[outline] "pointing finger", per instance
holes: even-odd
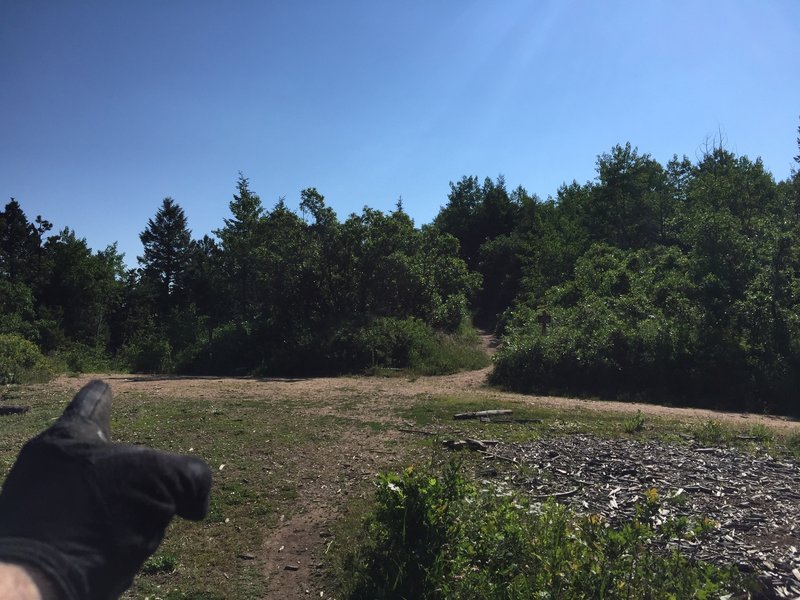
[[[56,423],[58,427],[68,427],[77,422],[88,422],[97,427],[97,433],[102,440],[110,441],[110,420],[112,395],[110,386],[101,380],[93,380],[84,386],[75,396]]]

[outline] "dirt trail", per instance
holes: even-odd
[[[513,402],[568,411],[634,413],[639,409],[645,416],[671,418],[686,423],[701,422],[711,419],[741,425],[761,424],[782,431],[800,431],[800,422],[785,418],[629,403],[515,394],[487,387],[488,369],[437,377],[421,377],[414,379],[353,376],[333,378],[281,379],[113,375],[86,375],[79,378],[60,377],[54,385],[73,392],[91,378],[100,377],[111,383],[116,398],[128,394],[143,394],[164,400],[191,397],[213,401],[240,397],[286,398],[301,420],[304,415],[329,415],[364,423],[384,423],[393,427],[374,431],[351,427],[329,444],[311,449],[287,448],[281,459],[296,476],[297,498],[277,527],[264,531],[264,540],[257,559],[265,575],[267,589],[265,598],[284,598],[331,597],[324,583],[327,552],[333,542],[332,527],[347,499],[367,493],[376,473],[406,459],[403,434],[396,430],[403,424],[395,411],[417,404],[427,396],[451,396],[482,399],[489,408],[494,401]],[[483,342],[489,353],[492,349],[492,336],[485,336]]]

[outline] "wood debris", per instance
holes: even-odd
[[[453,419],[457,420],[478,419],[488,418],[496,416],[508,415],[512,414],[513,411],[509,409],[495,409],[491,410],[487,410],[454,414]]]
[[[492,450],[492,456],[527,466],[513,477],[513,483],[537,501],[552,497],[569,506],[579,514],[599,514],[616,526],[634,518],[637,505],[649,490],[656,489],[661,506],[655,524],[680,516],[711,519],[716,526],[702,543],[685,540],[673,544],[694,558],[723,565],[735,565],[745,572],[754,573],[776,598],[800,598],[800,466],[793,462],[776,459],[762,451],[760,456],[726,448],[709,448],[696,445],[622,439],[604,439],[581,433],[517,444],[498,443]]]

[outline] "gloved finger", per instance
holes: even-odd
[[[120,466],[126,474],[127,485],[131,498],[137,498],[141,503],[149,504],[163,513],[173,513],[190,520],[202,520],[206,515],[208,510],[212,480],[211,470],[204,461],[198,458],[161,451],[138,446],[119,447],[116,458],[122,461]]]
[[[93,380],[84,386],[75,396],[53,427],[55,429],[71,431],[73,437],[81,437],[88,438],[87,441],[94,441],[98,438],[106,442],[110,441],[110,422],[112,395],[110,386],[101,380]]]

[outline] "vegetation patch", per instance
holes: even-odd
[[[384,473],[379,480],[373,510],[364,523],[359,546],[341,555],[339,567],[347,598],[549,598],[709,598],[745,590],[747,586],[735,571],[692,560],[666,546],[668,541],[682,540],[701,541],[712,525],[705,520],[676,519],[663,522],[657,518],[660,504],[657,492],[648,493],[637,508],[637,517],[619,528],[612,528],[598,515],[578,517],[552,500],[538,505],[516,494],[500,493],[490,487],[481,488],[467,480],[458,462],[451,462],[440,470],[407,469],[401,473]]]
[[[49,362],[41,353],[35,344],[17,335],[9,334],[0,334],[0,384],[26,383],[48,381],[53,375],[53,370]]]

